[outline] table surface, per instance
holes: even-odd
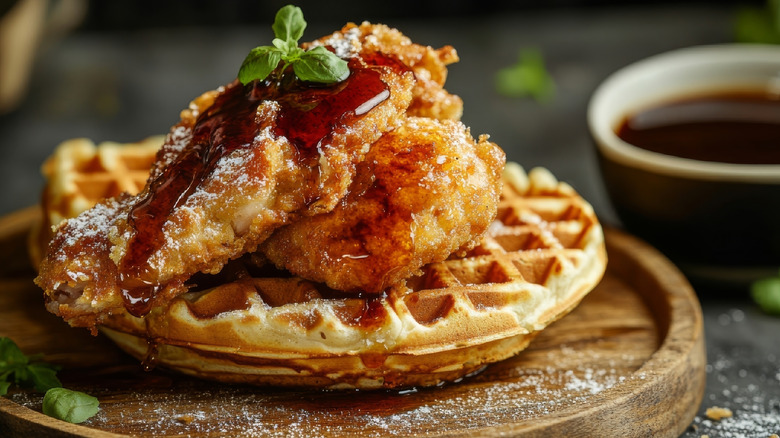
[[[414,41],[436,47],[449,44],[457,49],[462,62],[451,67],[447,88],[465,100],[463,120],[475,135],[486,133],[507,152],[507,158],[526,167],[544,166],[576,189],[592,203],[604,224],[620,227],[601,182],[585,119],[588,99],[599,83],[618,68],[651,55],[686,46],[732,42],[735,10],[732,6],[695,4],[686,6],[644,6],[577,9],[551,8],[482,16],[478,19],[452,17],[431,22],[411,19],[386,21],[411,37]],[[35,63],[26,100],[14,111],[0,117],[0,185],[11,188],[0,199],[0,216],[36,203],[43,186],[38,167],[60,141],[76,137],[125,142],[167,132],[187,103],[202,92],[231,81],[248,50],[272,37],[268,28],[240,27],[177,27],[115,32],[75,32],[42,46]],[[780,318],[763,314],[750,299],[746,290],[716,291],[706,287],[697,287],[704,315],[708,362],[706,393],[698,414],[683,437],[718,436],[767,437],[780,431]],[[493,75],[501,68],[514,64],[520,49],[539,48],[556,83],[556,96],[547,103],[501,96],[494,91]],[[305,39],[327,34],[344,23],[319,23],[311,16]],[[711,406],[728,407],[734,416],[720,421],[709,420],[704,412]]]

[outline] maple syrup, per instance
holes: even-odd
[[[381,79],[377,66],[389,66],[398,72],[409,69],[393,58],[377,53],[363,58],[354,58],[349,61],[350,76],[342,82],[326,86],[298,81],[290,69],[279,77],[274,75],[265,81],[256,81],[243,86],[238,80],[228,85],[211,106],[200,114],[194,124],[191,144],[153,180],[138,202],[131,209],[128,222],[136,231],[128,243],[127,252],[120,265],[120,283],[126,308],[132,315],[141,316],[149,312],[154,297],[164,286],[140,281],[149,270],[148,258],[163,245],[164,235],[162,229],[170,214],[193,194],[199,185],[209,177],[222,157],[238,149],[254,147],[253,141],[260,130],[254,118],[258,107],[263,101],[276,100],[281,107],[274,131],[274,135],[286,137],[297,150],[301,158],[318,153],[318,146],[336,130],[363,116],[389,97],[389,87]]]
[[[621,139],[637,147],[663,154],[704,161],[741,164],[780,164],[780,97],[764,91],[724,92],[674,101],[655,107],[646,109],[626,118],[616,132]]]
[[[369,328],[382,325],[387,317],[387,311],[383,303],[383,299],[380,297],[373,297],[364,299],[364,304],[359,314],[355,320],[356,324],[365,328]]]
[[[147,351],[144,357],[141,362],[142,369],[147,372],[152,371],[156,367],[159,360],[158,344],[155,340],[151,339],[147,339]]]

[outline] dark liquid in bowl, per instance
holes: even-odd
[[[617,135],[628,143],[644,149],[664,154],[705,161],[745,164],[780,164],[780,96],[756,91],[752,92],[726,92],[673,101],[666,104],[644,110],[627,117],[617,131]]]

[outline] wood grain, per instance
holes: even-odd
[[[653,249],[630,236],[614,230],[607,230],[608,270],[603,282],[569,315],[544,330],[525,352],[458,383],[426,390],[397,392],[317,392],[287,391],[211,383],[155,370],[148,373],[104,338],[91,336],[83,329],[73,329],[43,309],[42,293],[32,284],[33,273],[26,261],[25,238],[38,213],[27,209],[0,220],[0,335],[12,337],[26,353],[44,352],[46,360],[63,366],[60,376],[65,386],[98,396],[102,405],[99,414],[82,425],[71,425],[40,414],[41,394],[19,390],[0,400],[0,436],[188,436],[199,437],[248,436],[564,436],[677,437],[691,423],[703,396],[705,377],[705,354],[701,311],[694,292],[677,269]]]

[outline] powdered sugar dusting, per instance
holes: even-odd
[[[123,208],[123,201],[118,201],[115,199],[108,199],[103,202],[96,205],[92,208],[85,211],[75,218],[68,219],[60,224],[60,227],[66,227],[70,230],[65,236],[65,240],[59,251],[54,252],[52,256],[57,258],[63,262],[69,257],[66,249],[77,247],[84,244],[88,245],[107,244],[107,240],[103,237],[108,235],[111,228],[115,226],[117,215],[117,211]],[[87,256],[92,251],[88,249]],[[89,256],[85,262],[89,263]]]
[[[188,380],[174,382],[166,377],[156,377],[156,387],[145,387],[144,378],[135,390],[119,395],[113,390],[92,393],[103,402],[100,412],[86,423],[90,427],[137,436],[177,435],[181,436],[310,437],[341,436],[415,436],[438,435],[452,431],[472,430],[476,433],[487,428],[500,428],[506,425],[532,425],[535,419],[565,410],[580,409],[593,403],[593,398],[602,392],[636,378],[628,369],[611,368],[604,364],[598,350],[582,351],[563,346],[546,353],[561,360],[561,367],[525,368],[522,358],[515,358],[459,383],[437,388],[396,392],[297,392],[266,390]],[[40,395],[28,393],[11,394],[13,401],[34,409],[40,409]],[[583,366],[571,366],[576,361]]]
[[[780,359],[774,354],[761,351],[749,345],[733,345],[725,349],[718,343],[716,347],[709,352],[710,357],[706,367],[708,392],[686,436],[697,438],[701,436],[742,438],[767,437],[773,434],[780,434],[780,386]],[[713,327],[717,325],[731,331],[745,330],[744,322],[752,318],[754,322],[762,316],[737,308],[730,308],[720,312],[707,322]],[[707,409],[715,407],[731,410],[732,416],[717,420],[706,416]]]
[[[322,45],[332,47],[337,56],[344,59],[350,58],[356,56],[361,49],[359,39],[361,33],[359,27],[352,27],[345,32],[335,33],[329,37],[321,41],[316,41],[312,43],[312,46]]]

